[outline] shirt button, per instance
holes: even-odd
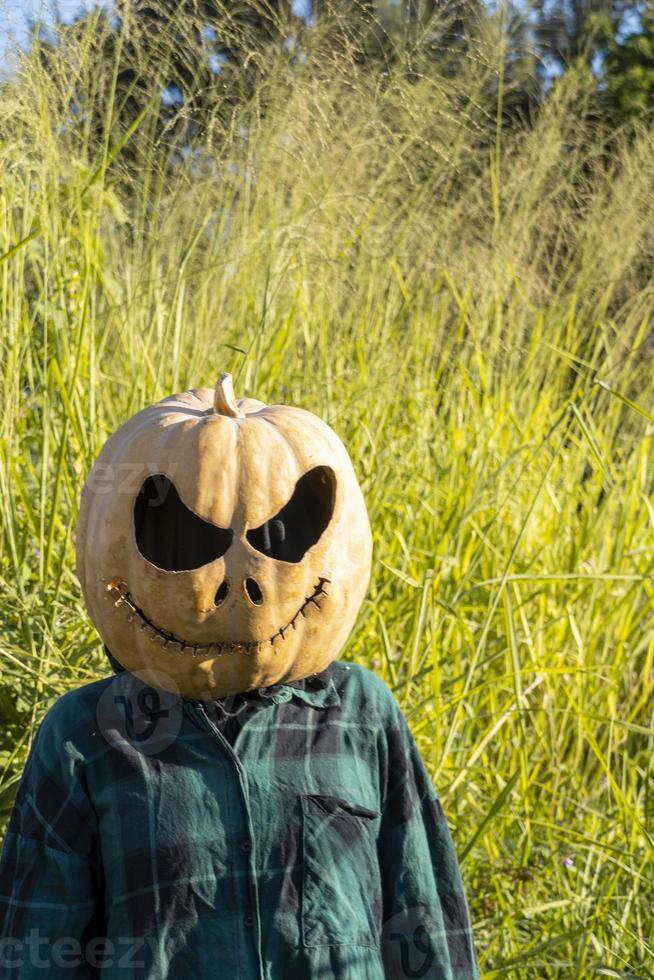
[[[242,850],[246,853],[250,853],[252,849],[252,844],[249,838],[243,838],[240,845]]]
[[[244,923],[246,927],[251,928],[254,924],[254,915],[251,913],[247,913],[244,917]]]

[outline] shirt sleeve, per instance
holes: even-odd
[[[92,941],[99,892],[96,853],[96,816],[84,787],[82,759],[72,742],[66,739],[55,717],[46,716],[32,746],[19,786],[0,860],[0,976],[9,980],[30,980],[47,976],[53,980],[88,980],[93,974],[92,963],[95,952]]]
[[[411,978],[428,978],[432,980],[480,980],[468,906],[454,845],[442,807],[406,721],[396,703],[386,734],[386,768],[384,776],[382,817],[380,831],[380,862],[383,886],[383,916],[382,945],[385,973],[388,980],[407,980]]]

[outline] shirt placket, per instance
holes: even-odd
[[[264,980],[263,959],[261,949],[261,922],[260,918],[256,866],[257,857],[256,850],[256,839],[251,813],[247,775],[239,757],[227,740],[206,715],[201,705],[193,704],[192,708],[199,723],[220,745],[233,764],[237,773],[241,802],[243,808],[245,833],[241,838],[239,847],[248,871],[247,882],[248,895],[245,909],[241,919],[242,931],[246,943],[253,943],[257,967],[257,978]],[[249,980],[252,975],[248,967],[240,980]],[[241,876],[234,876],[240,890],[241,884]]]

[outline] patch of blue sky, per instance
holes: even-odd
[[[87,14],[99,7],[110,9],[113,5],[111,0],[0,0],[0,76],[5,75],[9,72],[12,53],[18,48],[25,49],[36,26],[47,38],[56,22],[70,23],[81,15]]]
[[[227,54],[220,52],[210,54],[207,59],[207,63],[210,70],[213,74],[219,74],[223,65],[227,60]]]
[[[209,43],[213,43],[217,41],[218,37],[216,30],[210,24],[206,24],[202,29],[201,33],[204,40]]]
[[[0,35],[10,35],[22,45],[30,38],[30,24],[42,24],[46,29],[57,21],[68,23],[100,7],[111,8],[111,0],[0,0],[0,15],[2,24]]]
[[[180,106],[184,100],[183,95],[179,87],[175,84],[169,84],[161,91],[161,102],[167,107]]]
[[[312,14],[312,0],[293,0],[292,5],[292,11],[295,16],[306,21],[310,21]]]
[[[634,6],[625,10],[623,14],[618,36],[618,40],[621,42],[631,35],[638,33],[641,29],[642,25],[642,10],[640,10],[641,4],[634,4]]]

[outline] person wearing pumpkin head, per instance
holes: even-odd
[[[158,980],[301,980],[305,978],[478,980],[479,973],[464,887],[446,818],[401,710],[387,685],[364,667],[337,660],[362,602],[370,577],[371,533],[363,498],[345,447],[329,426],[306,410],[235,398],[229,375],[222,375],[214,391],[203,388],[165,399],[130,418],[105,444],[84,488],[77,538],[78,573],[91,617],[103,640],[115,674],[63,695],[53,704],[36,733],[18,791],[0,861],[0,977],[30,980],[34,977]]]

